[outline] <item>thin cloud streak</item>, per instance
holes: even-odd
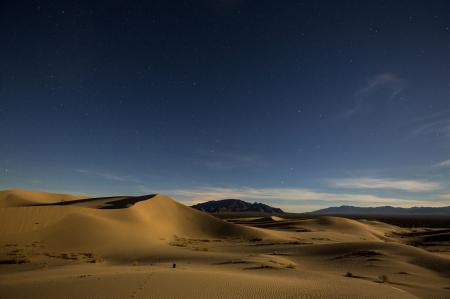
[[[101,172],[83,169],[75,169],[73,170],[77,172],[85,175],[98,177],[104,179],[114,181],[127,182],[136,183],[140,183],[140,181],[130,176],[122,176],[110,173],[105,172]]]
[[[412,180],[403,180],[384,178],[372,178],[368,177],[364,178],[350,178],[329,180],[333,186],[341,188],[354,189],[390,189],[406,191],[413,192],[421,192],[437,190],[441,187],[439,183],[426,181]]]
[[[428,135],[441,136],[445,138],[450,137],[450,109],[449,109],[429,114],[422,115],[419,117],[403,122],[399,127],[401,129],[406,129],[409,131],[406,138],[416,138],[423,137]]]
[[[446,160],[445,160],[435,164],[434,167],[442,167],[447,168],[445,167],[450,167],[450,159]]]
[[[403,79],[392,73],[382,73],[371,78],[367,83],[367,84],[358,90],[356,92],[354,96],[356,100],[355,105],[345,113],[344,117],[349,117],[355,114],[363,108],[365,102],[369,100],[370,96],[377,92],[381,90],[388,90],[390,99],[394,98],[403,91],[405,83]]]
[[[362,96],[366,96],[375,92],[381,89],[390,89],[390,97],[392,98],[396,96],[403,90],[404,86],[404,80],[399,77],[395,74],[391,73],[382,73],[370,79],[366,85],[357,92],[357,95]]]
[[[413,136],[424,135],[429,135],[433,134],[437,136],[441,136],[448,137],[450,136],[450,120],[448,119],[439,119],[437,120],[431,121],[423,124],[415,128],[411,133]]]

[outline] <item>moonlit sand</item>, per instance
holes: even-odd
[[[95,199],[74,196],[16,190],[9,190],[0,192],[0,298],[271,298],[450,298],[450,255],[443,253],[434,253],[404,244],[399,236],[406,229],[374,221],[359,221],[336,217],[322,217],[306,220],[291,220],[280,217],[248,218],[235,219],[233,224],[185,206],[166,196],[160,195],[137,197],[115,197]]]

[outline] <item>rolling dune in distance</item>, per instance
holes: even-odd
[[[409,230],[375,221],[352,220],[339,217],[324,217],[302,220],[267,217],[226,221],[185,206],[166,196],[160,195],[91,198],[18,190],[0,192],[0,298],[247,298],[449,298],[450,256],[444,253],[431,252],[405,244],[399,236]]]

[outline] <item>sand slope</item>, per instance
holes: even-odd
[[[178,238],[245,238],[269,237],[271,233],[262,230],[229,223],[218,219],[210,215],[185,206],[165,196],[157,195],[140,201],[128,208],[118,209],[92,209],[92,201],[86,201],[87,207],[80,204],[63,205],[14,207],[0,209],[0,235],[5,241],[22,243],[25,239],[42,242],[51,247],[60,250],[91,250],[105,254],[147,248],[155,243],[161,243],[165,244]]]
[[[201,267],[194,269],[183,268],[177,269],[165,269],[157,267],[119,267],[115,266],[105,267],[75,267],[68,269],[60,269],[50,270],[47,276],[35,278],[19,273],[14,274],[5,281],[0,281],[0,289],[4,290],[3,294],[8,298],[29,298],[28,295],[33,294],[33,298],[155,298],[185,298],[189,299],[206,298],[254,299],[265,298],[295,298],[314,299],[337,298],[362,298],[411,299],[418,298],[399,289],[386,285],[381,285],[362,280],[350,280],[343,278],[338,278],[332,283],[324,283],[324,277],[313,276],[304,276],[300,279],[286,277],[278,273],[266,274],[254,273],[247,271],[226,271]],[[21,281],[19,285],[9,281]]]
[[[336,217],[327,217],[305,220],[286,219],[275,217],[240,219],[230,223],[183,205],[164,195],[132,196],[120,196],[101,198],[82,198],[53,194],[14,190],[0,194],[0,298],[234,298],[450,298],[450,258],[404,244],[394,235],[404,229],[374,221],[359,221]],[[346,272],[352,272],[351,277],[346,277]]]

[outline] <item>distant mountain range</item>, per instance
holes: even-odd
[[[226,199],[222,200],[209,201],[204,203],[197,204],[192,206],[192,208],[205,212],[212,213],[225,212],[254,212],[276,214],[282,214],[285,212],[279,208],[275,208],[265,204],[256,202],[254,203],[245,202],[245,201],[237,199]]]
[[[344,215],[361,214],[394,215],[450,215],[450,206],[444,207],[422,207],[402,208],[389,206],[373,207],[362,207],[348,206],[344,205],[337,207],[331,207],[311,212],[311,214],[332,215]]]
[[[450,206],[444,207],[420,207],[404,208],[388,206],[372,207],[362,207],[344,205],[337,207],[331,207],[322,209],[307,213],[305,214],[324,215],[450,215]],[[265,204],[256,202],[252,203],[237,199],[226,199],[222,200],[215,200],[202,203],[191,206],[193,208],[204,212],[213,213],[236,213],[234,212],[253,213],[284,214],[286,213],[282,209],[273,207]]]

